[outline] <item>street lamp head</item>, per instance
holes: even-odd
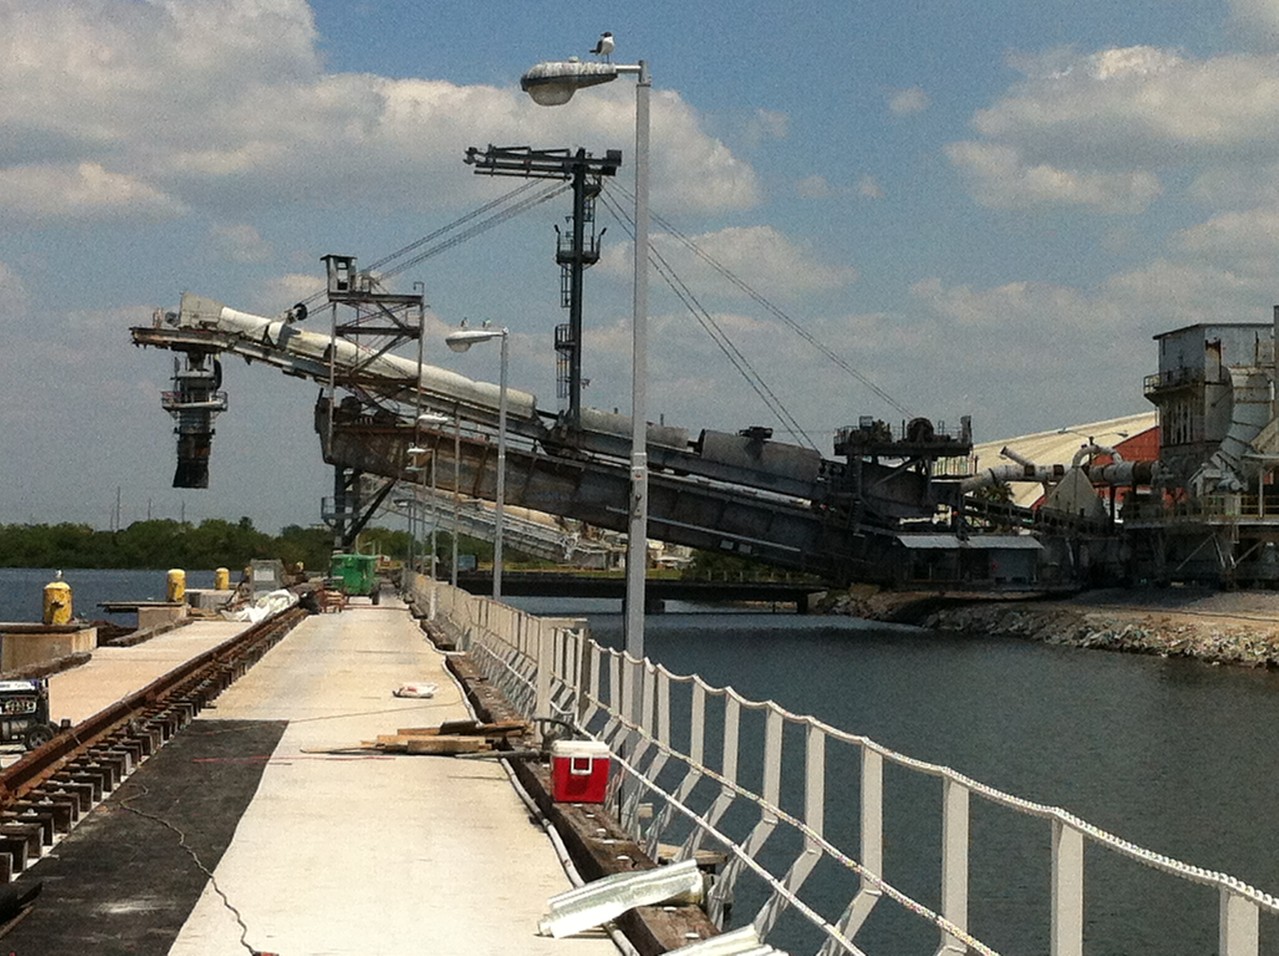
[[[452,420],[449,416],[434,412],[425,412],[417,416],[417,424],[421,426],[440,425],[450,424]]]
[[[508,333],[507,328],[484,328],[482,329],[459,329],[447,335],[445,341],[449,348],[456,352],[465,352],[475,343],[505,337]]]
[[[569,61],[539,62],[521,77],[520,86],[538,105],[553,106],[566,104],[578,89],[610,82],[619,76],[619,66],[609,63]]]

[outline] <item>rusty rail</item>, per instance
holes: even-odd
[[[56,835],[65,833],[106,794],[110,793],[144,759],[153,754],[308,614],[296,606],[259,623],[186,662],[137,691],[103,709],[0,772],[0,883],[6,882],[55,841]]]

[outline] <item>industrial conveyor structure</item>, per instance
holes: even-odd
[[[972,435],[966,418],[956,435],[919,417],[896,431],[870,418],[840,433],[836,451],[844,460],[826,458],[813,449],[772,440],[770,429],[754,427],[733,433],[648,424],[649,536],[670,543],[744,556],[837,581],[901,582],[909,573],[912,551],[903,541],[958,512]],[[157,312],[152,325],[131,330],[135,344],[176,350],[197,368],[211,367],[221,353],[231,353],[323,385],[314,416],[325,461],[353,477],[368,473],[420,485],[423,460],[433,461],[438,490],[494,499],[500,388],[339,334],[336,319],[329,334],[301,328],[307,310],[296,308],[278,319],[255,315],[186,293],[177,312]],[[625,416],[581,407],[576,428],[563,415],[544,411],[530,392],[507,388],[506,503],[624,532],[629,492],[630,419]],[[371,283],[362,301],[376,303],[379,292]],[[339,304],[350,306],[353,291],[346,289]],[[348,257],[324,257],[330,262],[354,263]],[[422,425],[436,417],[453,425]],[[982,549],[980,535],[969,548]]]

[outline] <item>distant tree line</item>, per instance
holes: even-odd
[[[325,568],[332,548],[332,533],[329,529],[286,526],[277,537],[255,529],[250,518],[243,517],[237,522],[209,518],[196,525],[165,519],[138,521],[118,531],[96,530],[87,525],[67,523],[54,524],[0,525],[0,567],[156,568],[178,567],[196,569],[224,567],[237,571],[254,558],[278,558],[289,564],[301,562],[308,568]]]
[[[325,573],[333,547],[333,533],[329,528],[288,525],[276,536],[255,529],[249,517],[242,517],[236,522],[208,518],[197,525],[166,519],[138,521],[119,531],[96,530],[87,525],[69,523],[0,525],[0,567],[138,569],[210,569],[226,566],[236,576],[253,558],[280,559],[289,567],[301,563],[305,569]],[[370,526],[359,535],[360,551],[384,554],[401,561],[409,556],[409,532]],[[458,542],[463,553],[476,555],[480,561],[491,560],[492,544],[461,535]],[[451,556],[451,540],[445,531],[437,535],[437,553],[443,567]],[[419,564],[430,547],[421,539],[414,550]]]

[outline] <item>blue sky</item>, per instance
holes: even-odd
[[[124,516],[250,516],[262,528],[314,523],[331,480],[310,425],[314,387],[235,362],[226,369],[231,408],[219,421],[208,491],[174,491],[171,422],[158,406],[172,356],[132,349],[127,330],[189,290],[255,313],[275,314],[319,286],[319,256],[338,251],[371,262],[507,191],[513,183],[476,177],[460,162],[464,148],[492,143],[624,150],[619,186],[630,187],[634,91],[629,81],[590,91],[557,109],[538,108],[518,91],[518,76],[536,61],[586,54],[602,29],[617,35],[616,61],[648,60],[654,77],[654,208],[909,410],[951,423],[971,414],[979,441],[1145,411],[1140,378],[1157,367],[1151,335],[1197,321],[1269,321],[1279,234],[1279,3],[1274,0],[1047,0],[1043,2],[549,3],[531,0],[501,6],[401,0],[0,0],[0,218],[0,522],[74,520],[105,526],[119,485]],[[396,281],[424,283],[432,311],[426,359],[480,378],[495,376],[492,357],[446,353],[439,338],[464,316],[508,324],[513,332],[512,382],[556,405],[551,335],[561,313],[551,230],[569,210],[560,200],[420,265]],[[825,453],[831,430],[865,415],[900,415],[656,230],[654,240]],[[654,281],[651,415],[692,429],[776,424],[675,298]],[[624,410],[629,401],[629,246],[615,224],[587,281],[586,403]]]

